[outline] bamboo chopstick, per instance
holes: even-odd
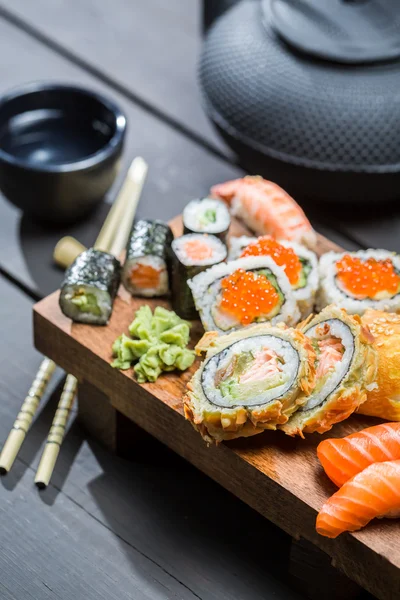
[[[129,219],[126,214],[125,209],[130,203],[132,199],[132,194],[137,194],[137,190],[135,184],[137,178],[138,168],[143,172],[143,167],[146,163],[141,157],[137,157],[132,162],[125,179],[116,198],[113,203],[100,231],[94,246],[96,250],[108,251],[119,227],[119,224],[125,221],[129,223]],[[60,266],[64,268],[68,267],[86,247],[72,236],[65,236],[59,240],[53,251],[53,260]],[[135,213],[137,204],[133,203],[133,217]],[[146,172],[144,174],[142,184],[143,185]],[[125,248],[127,238],[123,246]]]
[[[56,367],[55,363],[48,358],[44,358],[34,380],[22,405],[12,428],[2,450],[0,457],[0,474],[6,474],[11,468],[26,436],[44,393]]]
[[[77,380],[72,374],[67,376],[54,418],[48,435],[45,447],[43,451],[35,479],[35,484],[41,489],[45,488],[49,483],[60,449],[61,444],[64,438],[66,427],[75,398],[77,390]]]
[[[147,164],[141,157],[137,157],[132,162],[124,183],[116,201],[105,222],[95,243],[95,249],[108,251],[118,257],[126,245],[133,223],[140,196],[148,170]],[[40,489],[44,489],[48,484],[51,478],[65,433],[65,429],[77,390],[77,381],[74,376],[68,375],[66,381],[38,468],[35,479],[35,483]],[[115,210],[115,205],[119,206]]]
[[[124,188],[129,198],[124,215],[124,217],[114,235],[113,240],[107,251],[118,258],[126,246],[132,227],[137,207],[146,177],[148,169],[148,166],[142,157],[136,157],[133,161],[128,171],[126,182]]]

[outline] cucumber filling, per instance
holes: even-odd
[[[308,277],[312,269],[311,265],[309,260],[301,257],[299,257],[302,267],[299,278],[298,282],[294,285],[292,286],[294,290],[301,289],[307,286],[308,281]]]
[[[217,218],[217,213],[216,209],[210,208],[209,208],[202,213],[199,218],[199,224],[201,227],[205,227],[216,222]]]
[[[71,303],[73,303],[81,312],[90,313],[96,316],[100,316],[102,314],[95,295],[78,289],[70,299]]]

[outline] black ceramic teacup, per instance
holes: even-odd
[[[112,184],[118,171],[126,127],[126,118],[117,105],[100,95],[85,89],[68,85],[46,84],[39,83],[26,86],[10,93],[0,99],[0,189],[9,201],[33,217],[46,222],[64,224],[72,222],[84,216],[101,200]]]

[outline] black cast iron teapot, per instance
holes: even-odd
[[[277,182],[299,199],[340,202],[378,202],[395,200],[400,197],[400,0],[204,0],[205,41],[200,62],[200,79],[206,111],[226,141],[236,152],[245,166]]]

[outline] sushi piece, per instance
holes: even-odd
[[[400,423],[386,423],[368,428],[340,439],[327,439],[321,442],[317,449],[317,455],[328,477],[339,487],[370,465],[374,463],[395,460],[400,460]]]
[[[236,329],[255,323],[267,321],[273,324],[280,322],[292,325],[298,322],[300,316],[289,281],[284,271],[268,256],[242,258],[225,264],[215,266],[188,281],[194,300],[205,330],[213,330],[223,333],[228,333]]]
[[[330,252],[323,255],[320,259],[320,288],[318,296],[318,305],[320,309],[331,303],[346,309],[348,313],[362,315],[368,307],[388,312],[400,310],[400,255],[384,250],[374,250],[370,249],[354,252],[346,252],[340,253]]]
[[[316,246],[316,234],[302,209],[290,195],[277,185],[258,176],[248,176],[243,178],[216,185],[211,188],[211,196],[222,199],[229,204],[233,215],[241,218],[251,230],[260,235],[269,234],[279,240],[284,239],[301,243],[312,249]]]
[[[376,380],[367,390],[367,400],[357,411],[363,414],[378,417],[391,421],[400,421],[400,315],[369,309],[362,316],[363,325],[368,326],[375,339],[374,345],[378,356],[378,368]]]
[[[126,289],[134,296],[153,297],[166,295],[169,290],[169,278],[168,273],[169,251],[173,236],[171,229],[166,223],[158,220],[140,220],[134,225],[127,245],[126,258],[122,273],[122,280]]]
[[[183,212],[183,216],[184,234],[191,233],[204,233],[213,234],[225,243],[229,229],[231,220],[230,215],[225,203],[219,200],[211,198],[206,198],[199,200],[194,200],[188,203]]]
[[[330,305],[318,315],[304,322],[300,327],[303,333],[310,339],[316,353],[316,384],[304,405],[282,428],[286,434],[304,436],[304,433],[325,433],[335,424],[349,417],[366,399],[366,389],[375,379],[377,362],[375,349],[372,344],[373,339],[369,331],[362,327],[360,317],[347,315],[346,311]]]
[[[112,312],[114,300],[119,287],[121,266],[118,260],[111,254],[91,248],[81,253],[67,270],[61,288],[59,303],[63,313],[76,322],[103,325],[107,324]]]
[[[244,236],[241,238],[237,238],[237,242],[232,241],[231,248],[231,254],[236,252],[236,248],[241,246],[239,257],[254,256],[270,256],[276,263],[276,264],[284,269],[292,287],[296,301],[303,319],[307,317],[313,310],[314,304],[319,282],[318,267],[318,261],[314,252],[297,243],[284,241],[278,242],[270,236],[264,236],[257,238],[247,238]],[[244,240],[250,240],[247,245],[243,246]]]
[[[400,460],[375,463],[369,466],[343,485],[323,506],[316,520],[316,529],[319,534],[326,537],[334,538],[346,531],[357,531],[369,523],[372,519],[385,517],[394,518],[400,517]]]
[[[175,312],[181,317],[185,319],[194,319],[198,317],[192,294],[187,282],[193,277],[213,265],[215,265],[225,260],[227,256],[227,250],[225,245],[216,237],[212,235],[202,234],[187,234],[174,240],[171,245],[172,261],[172,282],[171,286],[172,296],[172,305]]]
[[[200,342],[197,349],[207,351],[206,358],[189,383],[187,393],[184,399],[185,416],[201,434],[207,442],[226,440],[254,435],[266,429],[276,429],[277,424],[286,422],[288,418],[306,399],[306,395],[313,385],[315,372],[314,368],[315,356],[311,344],[300,331],[288,328],[283,325],[272,327],[267,324],[258,324],[243,330],[220,336],[215,332],[208,332]]]

